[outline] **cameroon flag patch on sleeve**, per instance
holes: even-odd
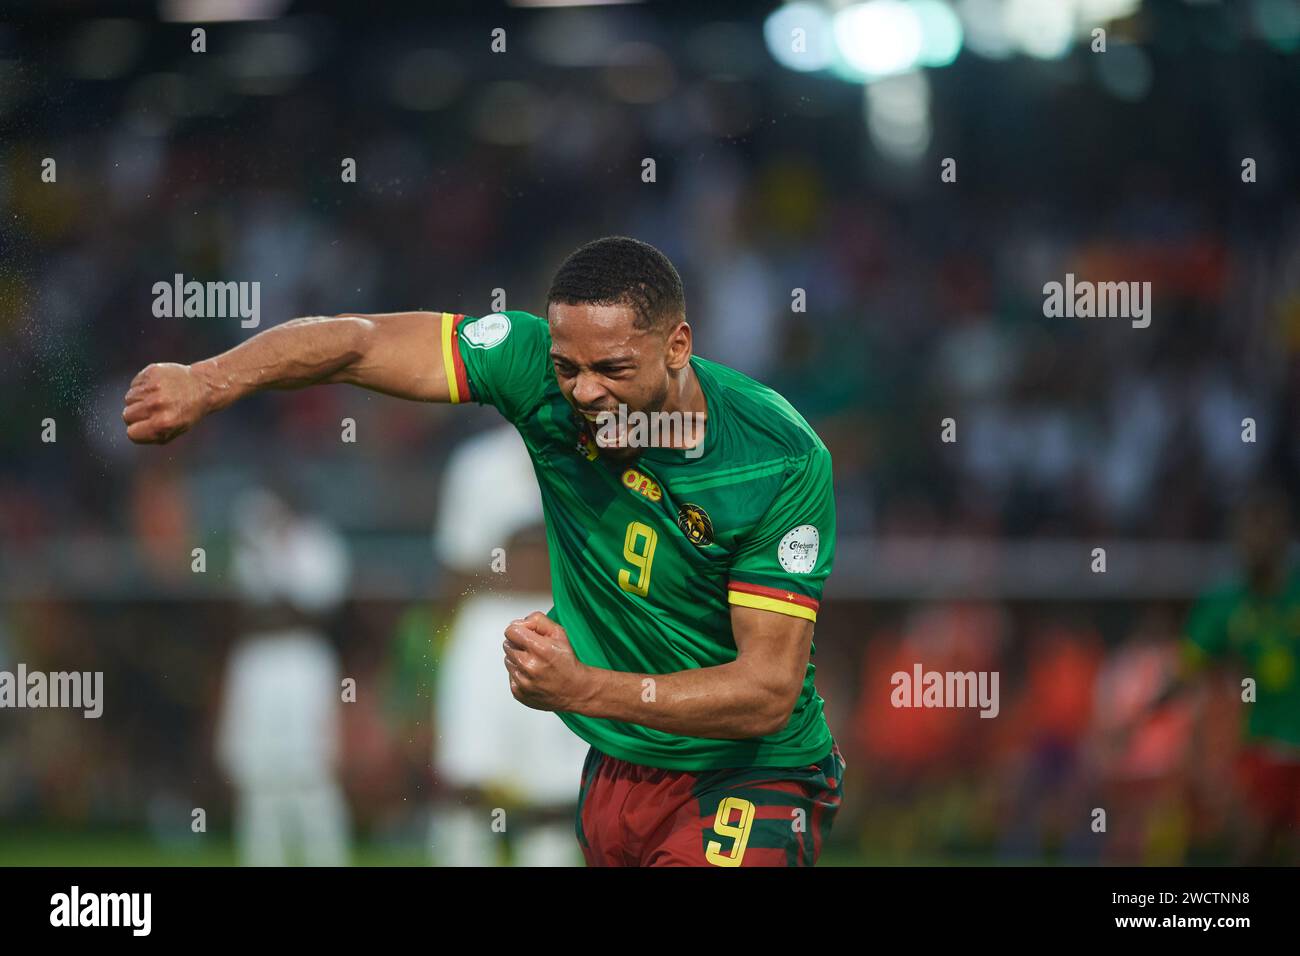
[[[819,604],[816,599],[788,590],[784,590],[731,580],[728,585],[728,603],[736,605],[770,611],[804,619],[815,621]]]
[[[471,398],[467,373],[457,339],[457,332],[461,323],[466,319],[466,315],[443,312],[441,318],[441,333],[442,353],[446,378],[449,388],[451,403],[461,403]]]

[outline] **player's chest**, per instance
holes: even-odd
[[[532,441],[549,522],[567,527],[571,540],[580,540],[593,551],[659,550],[701,571],[728,566],[733,554],[762,517],[772,498],[771,482],[731,482],[726,476],[737,471],[701,461],[677,464],[640,458],[616,462],[601,455],[576,426],[554,427],[542,436],[545,442]]]

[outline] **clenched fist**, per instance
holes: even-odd
[[[172,363],[156,363],[147,366],[135,376],[125,397],[123,419],[127,426],[127,435],[131,441],[143,444],[164,444],[193,427],[207,412],[207,387],[193,371],[191,366]]]
[[[590,690],[591,669],[577,660],[563,628],[540,612],[533,612],[525,619],[513,621],[506,629],[503,646],[512,695],[520,702],[533,709],[548,711],[580,712]]]

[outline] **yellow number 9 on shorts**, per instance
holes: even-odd
[[[718,866],[731,867],[740,867],[754,820],[755,806],[751,801],[735,796],[724,798],[719,804],[712,829],[719,835],[733,838],[730,854],[722,854],[719,841],[709,841],[706,851],[706,858],[708,862]],[[735,823],[728,822],[733,810],[740,810],[740,819]]]

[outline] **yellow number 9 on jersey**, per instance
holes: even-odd
[[[657,539],[657,531],[644,523],[633,521],[627,527],[623,552],[625,560],[631,563],[638,571],[636,583],[632,582],[631,572],[627,569],[620,569],[618,575],[619,586],[625,591],[643,597],[648,595],[652,563]]]
[[[706,850],[706,858],[709,863],[725,867],[737,867],[741,864],[750,834],[755,812],[755,806],[752,802],[739,797],[732,796],[724,798],[719,804],[712,829],[719,835],[733,839],[733,844],[729,854],[722,854],[719,841],[709,841]],[[729,819],[733,810],[740,810],[740,817],[736,823],[730,823]]]

